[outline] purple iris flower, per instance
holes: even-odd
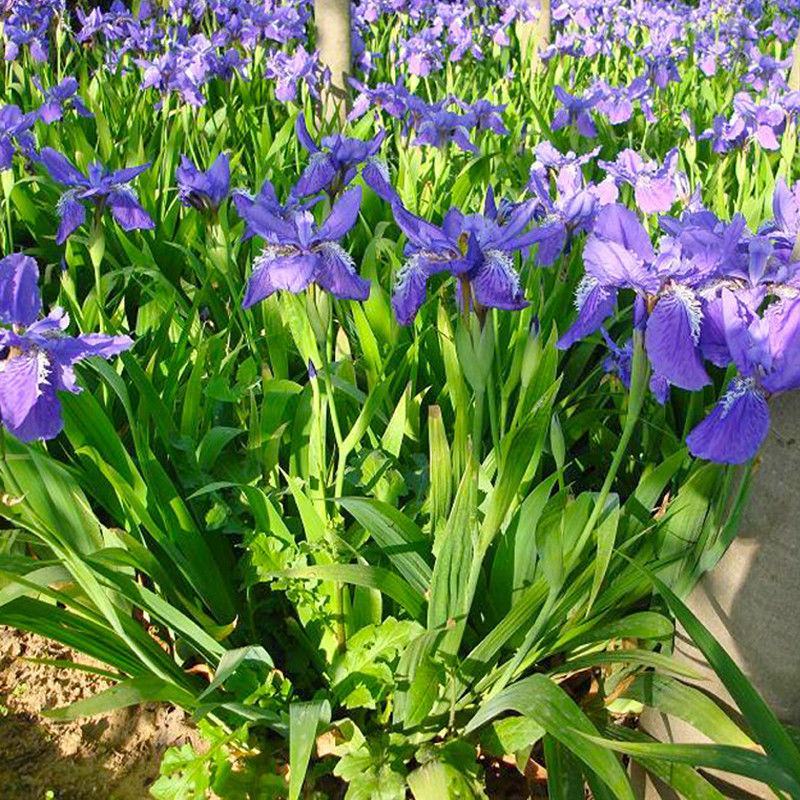
[[[150,167],[150,163],[111,172],[97,162],[90,164],[87,175],[83,174],[63,155],[51,148],[44,148],[41,152],[41,160],[53,179],[69,188],[59,200],[58,209],[61,221],[56,236],[56,242],[61,245],[67,237],[85,222],[87,204],[93,205],[99,215],[106,207],[110,210],[113,217],[124,230],[151,229],[156,227],[151,217],[142,207],[134,190],[130,187],[129,182]]]
[[[784,84],[783,73],[792,66],[792,56],[780,60],[768,55],[761,53],[757,46],[751,45],[748,54],[749,62],[747,71],[741,80],[749,84],[757,91],[763,91],[776,79]]]
[[[77,80],[73,77],[68,77],[64,79],[57,85],[49,89],[44,89],[36,76],[33,80],[39,91],[43,93],[45,98],[43,103],[36,113],[39,119],[48,124],[61,120],[65,106],[70,105],[82,117],[92,117],[91,113],[77,94],[79,86]]]
[[[234,204],[239,215],[245,222],[245,231],[243,241],[258,235],[259,231],[250,223],[249,219],[258,219],[260,214],[264,213],[284,219],[289,219],[295,211],[310,207],[311,203],[301,206],[297,202],[296,198],[290,197],[290,202],[286,205],[281,204],[272,183],[267,178],[256,196],[242,190],[235,190],[232,195]]]
[[[711,128],[703,132],[698,139],[711,139],[713,152],[724,153],[742,146],[753,139],[763,148],[769,150],[780,150],[780,138],[790,117],[796,116],[800,108],[800,93],[795,92],[782,95],[772,94],[768,98],[756,101],[747,92],[739,92],[734,96],[733,103],[734,112],[728,120],[722,115],[715,116]]]
[[[619,184],[628,184],[634,187],[634,194],[637,205],[644,214],[667,212],[677,199],[679,188],[687,185],[685,176],[677,172],[678,152],[676,147],[666,155],[663,165],[644,160],[639,154],[629,148],[621,151],[614,162],[598,161],[599,166]]]
[[[401,46],[401,57],[411,75],[426,77],[442,68],[443,54],[440,39],[441,27],[429,27],[405,40]]]
[[[439,108],[432,107],[427,110],[419,123],[416,127],[417,135],[414,141],[414,145],[429,145],[442,149],[451,141],[461,149],[468,152],[477,153],[478,149],[469,139],[469,131],[474,125],[474,121],[470,114],[460,114]]]
[[[368,141],[346,137],[340,134],[324,137],[319,147],[311,137],[307,128],[303,113],[296,118],[296,133],[299,141],[311,155],[310,161],[294,188],[293,193],[298,197],[312,195],[324,190],[333,198],[352,182],[357,173],[358,166],[374,158],[379,150],[385,136],[385,129]]]
[[[34,61],[42,63],[47,61],[49,56],[49,45],[48,20],[40,22],[32,21],[30,25],[21,26],[10,21],[5,24],[4,31],[5,42],[4,57],[5,61],[15,61],[24,48],[27,48]]]
[[[602,79],[598,79],[592,86],[592,91],[597,98],[595,110],[607,118],[612,125],[616,125],[629,121],[633,115],[635,102],[638,102],[647,122],[655,122],[656,118],[652,108],[652,90],[645,77],[641,76],[636,78],[627,86],[615,87],[611,86]]]
[[[281,51],[274,52],[268,59],[266,65],[266,76],[276,81],[275,97],[282,102],[292,102],[296,100],[300,84],[305,83],[312,97],[319,98],[318,88],[322,77],[322,71],[317,54],[308,52],[302,45],[298,45],[293,54],[289,55]]]
[[[587,183],[580,168],[587,156],[575,157],[571,152],[561,158],[555,149],[541,145],[536,148],[537,159],[532,168],[528,187],[538,202],[537,214],[541,219],[541,224],[532,234],[532,241],[539,243],[536,258],[539,266],[550,266],[566,249],[575,235],[590,228],[600,208],[616,201],[618,193],[613,180],[607,179],[597,185]],[[555,176],[556,199],[551,199],[547,163]]]
[[[457,99],[456,102],[466,115],[471,118],[472,126],[480,130],[489,130],[499,135],[507,135],[509,131],[504,124],[502,119],[502,115],[507,105],[494,105],[485,99],[481,98],[471,105],[462,101]]]
[[[79,5],[76,9],[78,20],[81,26],[77,33],[76,38],[78,42],[83,43],[89,42],[99,34],[104,32],[106,25],[105,16],[100,8],[96,7],[87,14]]]
[[[361,187],[355,187],[342,194],[332,207],[327,219],[318,227],[309,209],[299,207],[283,216],[272,213],[264,202],[243,203],[238,207],[250,229],[265,240],[264,249],[255,262],[242,305],[246,309],[281,289],[298,294],[314,282],[340,299],[367,300],[371,283],[357,274],[353,260],[339,242],[356,222],[361,202]]]
[[[456,5],[451,11],[451,19],[444,21],[448,30],[447,42],[453,47],[448,56],[451,62],[458,62],[468,53],[478,60],[483,60],[483,53],[481,47],[475,40],[475,30],[468,20],[465,20],[460,8]]]
[[[36,113],[23,114],[16,105],[7,105],[0,108],[0,171],[11,167],[14,154],[18,146],[30,157],[35,156],[35,143],[30,129],[36,120]]]
[[[618,289],[632,289],[642,296],[656,294],[661,282],[652,267],[655,255],[649,236],[633,212],[618,204],[612,204],[601,209],[597,216],[591,234],[585,242],[583,255],[586,273],[577,289],[575,305],[578,311],[577,319],[559,340],[558,347],[564,349],[599,329],[604,322],[615,311]]]
[[[513,254],[531,245],[531,234],[523,232],[535,213],[536,201],[527,201],[512,207],[495,205],[492,192],[487,195],[486,214],[465,214],[452,207],[446,214],[440,227],[411,214],[397,199],[392,205],[395,221],[408,239],[405,249],[406,261],[397,274],[392,303],[398,323],[406,326],[412,322],[424,300],[428,278],[445,271],[459,279],[458,291],[461,301],[480,308],[494,308],[518,310],[528,305],[513,263]]]
[[[800,387],[800,299],[778,301],[770,305],[760,317],[728,290],[722,292],[722,324],[730,358],[740,373],[729,385],[726,392],[707,418],[691,431],[686,441],[693,455],[720,463],[743,464],[755,455],[766,436],[769,428],[768,396]]]
[[[563,167],[575,165],[581,167],[593,161],[602,148],[595,148],[587,153],[578,156],[572,151],[563,154],[549,142],[545,140],[537,144],[534,149],[535,159],[534,169],[544,168],[557,171]]]
[[[191,206],[201,211],[215,213],[223,202],[228,196],[230,189],[230,165],[228,155],[224,153],[220,153],[206,173],[201,171],[184,155],[181,158],[181,163],[176,172],[176,176],[179,196],[182,203],[187,206]]]
[[[350,84],[358,93],[347,118],[350,122],[364,116],[370,109],[383,110],[391,117],[399,120],[406,112],[406,99],[408,91],[399,80],[397,83],[379,83],[372,89],[354,78],[350,78]]]
[[[713,38],[707,45],[703,46],[703,42],[698,39],[697,46],[697,62],[700,69],[706,77],[713,77],[717,72],[721,64],[724,65],[726,56],[730,55],[731,45],[717,38]]]
[[[686,49],[674,47],[672,32],[667,28],[662,29],[654,29],[650,31],[651,43],[640,50],[640,55],[647,66],[647,77],[653,85],[663,90],[670,82],[679,83],[681,79],[677,67],[677,61],[682,60],[686,55]]]
[[[570,94],[560,86],[554,86],[554,92],[556,97],[562,105],[556,112],[550,127],[554,132],[568,126],[574,126],[580,135],[589,138],[595,138],[598,133],[589,111],[595,107],[597,99],[593,93],[586,97],[580,97]]]
[[[55,309],[45,318],[37,319],[42,306],[37,284],[38,268],[34,260],[21,254],[15,254],[0,260],[0,320],[14,328],[0,330],[0,348],[4,356],[0,364],[0,420],[9,431],[22,441],[53,438],[62,430],[63,423],[58,395],[58,391],[80,392],[74,371],[74,364],[91,356],[110,358],[130,348],[133,343],[129,337],[88,334],[72,337],[65,332],[70,320],[63,310]]]

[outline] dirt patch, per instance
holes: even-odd
[[[148,788],[157,776],[161,757],[168,747],[188,742],[201,748],[201,739],[183,711],[165,704],[148,704],[71,722],[55,722],[41,716],[40,711],[66,705],[99,692],[112,684],[105,678],[79,671],[32,663],[25,658],[64,659],[85,663],[89,660],[52,641],[0,626],[0,793],[5,800],[38,800],[50,797],[60,800],[146,800],[149,796]]]

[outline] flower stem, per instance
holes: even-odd
[[[641,331],[634,331],[631,385],[628,401],[628,407],[624,426],[610,466],[590,516],[573,550],[572,562],[577,559],[605,509],[606,503],[619,469],[626,454],[627,449],[640,415],[647,389],[649,368]],[[569,568],[575,566],[571,562]]]
[[[105,239],[102,221],[102,205],[97,205],[95,209],[88,247],[91,262],[93,267],[96,301],[98,316],[98,320],[100,332],[105,332],[107,328],[102,287],[102,280],[101,267],[105,251]]]
[[[325,385],[325,392],[337,447],[337,463],[335,476],[334,499],[342,496],[346,462],[348,453],[343,450],[343,439],[335,403],[333,385],[331,378],[331,363],[328,352],[328,346],[335,347],[333,339],[333,320],[328,335],[330,342],[323,342],[320,349]],[[332,600],[332,609],[335,622],[335,632],[338,650],[343,653],[346,649],[346,631],[344,613],[344,583],[337,581],[334,585]],[[335,547],[335,537],[330,538],[331,547]],[[333,523],[332,514],[326,525],[331,526]]]

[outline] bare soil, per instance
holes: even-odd
[[[52,641],[0,626],[0,794],[4,800],[143,800],[150,797],[148,788],[157,777],[161,756],[168,747],[191,743],[199,748],[203,743],[183,711],[165,704],[148,704],[69,722],[55,722],[41,715],[41,711],[67,705],[101,691],[111,684],[106,678],[71,669],[62,669],[30,662],[27,658],[64,659],[87,664],[89,660]]]

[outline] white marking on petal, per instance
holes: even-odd
[[[590,275],[584,275],[584,276],[579,283],[576,291],[574,303],[576,310],[580,311],[585,303],[588,297],[595,288],[599,285],[599,281],[594,277]]]
[[[720,400],[721,414],[721,418],[724,419],[730,411],[735,402],[750,392],[759,392],[754,378],[750,377],[742,377],[740,376],[733,379],[731,386]]]
[[[252,271],[254,272],[262,267],[266,266],[278,258],[290,255],[297,255],[297,249],[290,246],[271,244],[267,243],[264,247],[259,255],[254,259]]]
[[[355,262],[350,254],[338,243],[329,241],[322,243],[313,249],[322,253],[325,258],[334,258],[340,260],[351,274],[356,274]]]
[[[422,258],[422,254],[416,253],[407,259],[407,260],[398,270],[395,277],[395,292],[400,292],[415,272],[421,271],[420,263]]]
[[[59,215],[62,216],[65,208],[68,204],[74,201],[77,190],[71,189],[66,191],[62,194],[57,202],[56,209]]]
[[[50,363],[47,354],[44,350],[37,348],[35,355],[37,362],[37,397],[41,396],[44,393],[41,387],[49,383],[48,377],[50,372]]]
[[[674,284],[669,291],[677,297],[684,307],[688,317],[692,339],[695,345],[699,344],[700,334],[700,329],[703,316],[701,306],[699,301],[693,290],[682,284]]]
[[[490,269],[498,269],[504,273],[508,278],[513,295],[521,293],[520,278],[514,266],[512,258],[506,253],[500,250],[494,249],[486,251],[485,256],[485,265]]]
[[[372,156],[367,159],[367,163],[375,167],[382,178],[388,183],[390,182],[390,174],[388,165],[384,159],[376,156]]]

